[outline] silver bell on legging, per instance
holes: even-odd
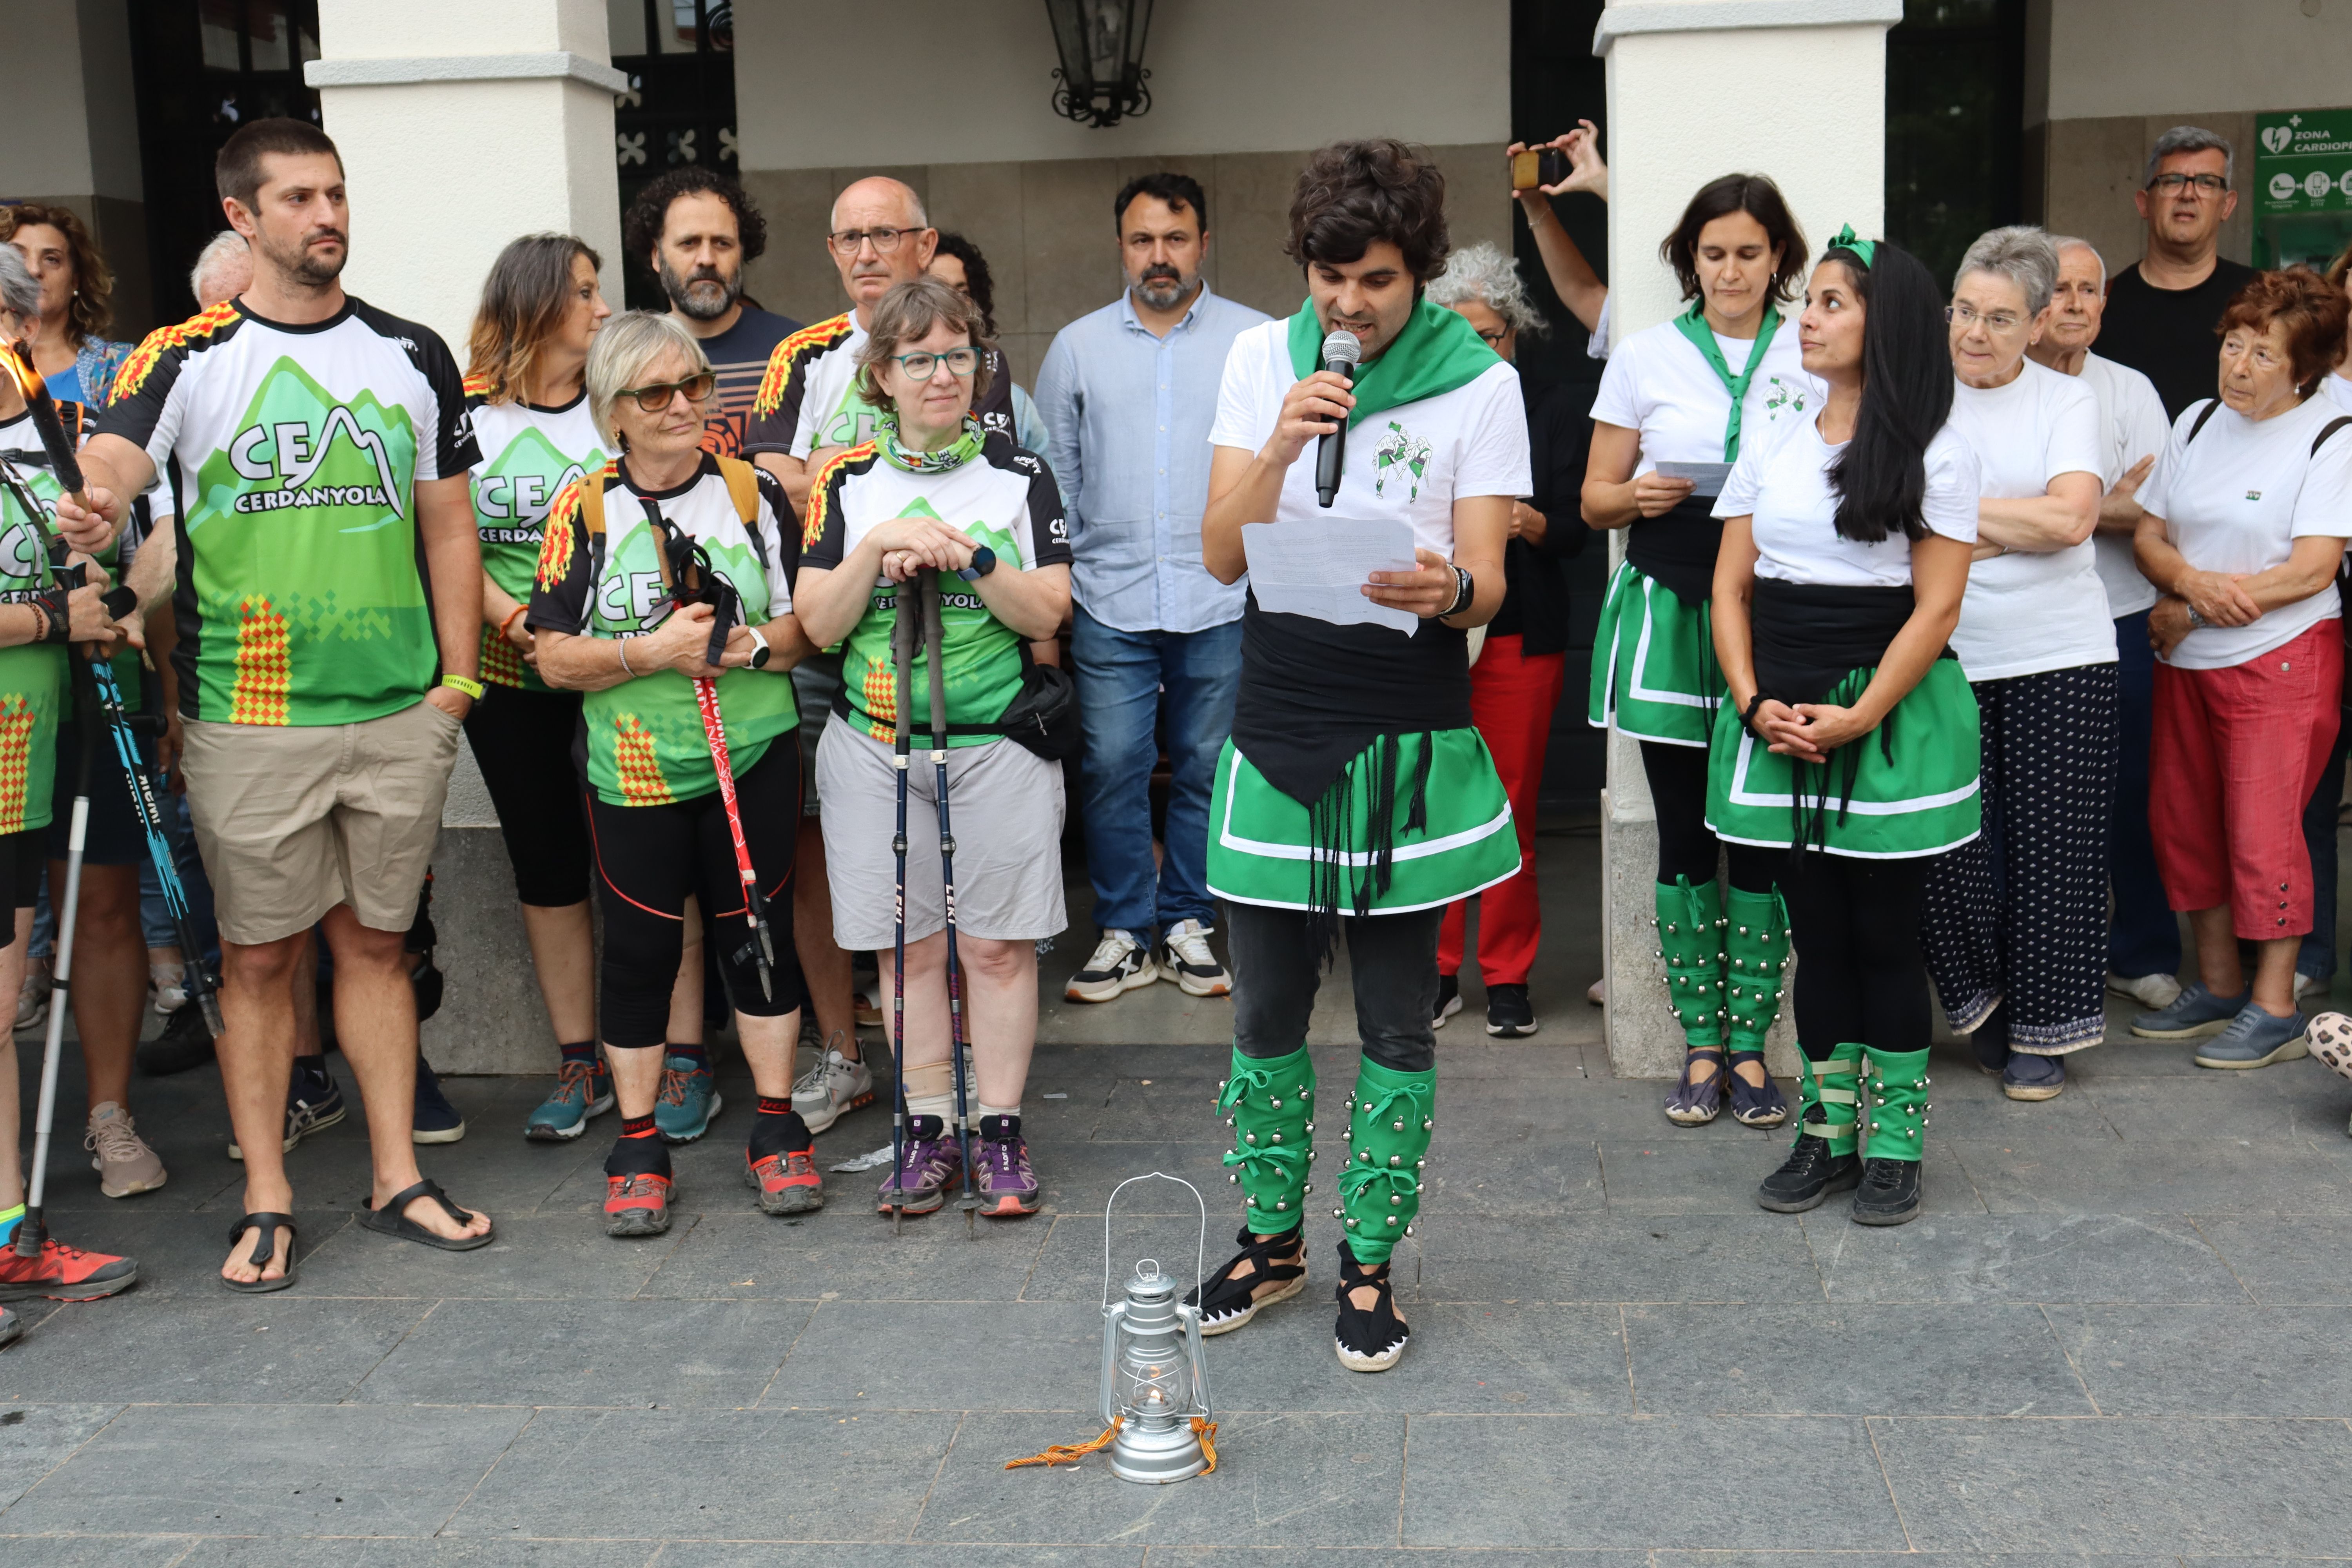
[[[1152,1259],[1138,1262],[1120,1300],[1105,1307],[1100,1391],[1102,1419],[1118,1429],[1108,1449],[1112,1473],[1128,1481],[1160,1485],[1200,1475],[1208,1464],[1200,1432],[1213,1423],[1197,1310],[1181,1302],[1181,1288]]]

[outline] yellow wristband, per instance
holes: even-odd
[[[486,692],[482,683],[470,678],[453,675],[444,675],[440,684],[461,692],[476,701],[481,700]]]

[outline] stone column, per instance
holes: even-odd
[[[1611,180],[1609,268],[1616,339],[1666,319],[1682,307],[1676,280],[1656,254],[1694,191],[1709,180],[1733,171],[1768,174],[1781,186],[1815,251],[1843,223],[1877,237],[1884,212],[1885,28],[1902,18],[1902,0],[1632,0],[1603,10],[1593,48],[1607,60]],[[1636,743],[1612,731],[1602,813],[1609,1047],[1612,1071],[1622,1077],[1672,1078],[1681,1070],[1683,1037],[1664,999],[1664,973],[1652,930],[1656,846],[1655,816]],[[1795,1074],[1794,1027],[1785,1004],[1768,1059],[1775,1075]],[[1623,556],[1622,531],[1611,535],[1612,566]]]

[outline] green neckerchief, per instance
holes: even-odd
[[[1402,331],[1389,348],[1369,365],[1360,367],[1351,387],[1357,401],[1348,418],[1350,426],[1379,411],[1448,393],[1468,384],[1500,362],[1495,353],[1459,313],[1423,300],[1416,303]],[[1288,342],[1296,373],[1301,380],[1323,368],[1320,351],[1325,332],[1309,299],[1288,321]]]
[[[877,439],[879,451],[889,464],[908,472],[934,473],[952,470],[981,453],[983,434],[976,418],[968,414],[957,439],[936,451],[919,452],[905,447],[899,440],[897,416],[894,410],[878,415]]]
[[[1723,461],[1735,463],[1738,458],[1745,394],[1764,360],[1766,350],[1782,319],[1776,306],[1766,303],[1760,326],[1742,372],[1736,376],[1731,373],[1713,331],[1704,319],[1704,300],[1694,300],[1689,310],[1675,318],[1675,328],[1697,348],[1730,395],[1730,408],[1725,433]]]

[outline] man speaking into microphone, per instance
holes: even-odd
[[[1241,677],[1233,735],[1219,759],[1211,807],[1207,881],[1226,900],[1236,1048],[1218,1110],[1234,1127],[1233,1169],[1245,1198],[1239,1252],[1202,1285],[1203,1332],[1229,1332],[1306,1283],[1304,1233],[1317,1121],[1337,1152],[1327,1177],[1339,1248],[1339,1360],[1353,1371],[1383,1372],[1402,1357],[1408,1336],[1389,1285],[1389,1257],[1413,1220],[1434,1113],[1435,950],[1445,905],[1516,873],[1519,853],[1503,786],[1471,720],[1465,632],[1493,616],[1504,598],[1503,554],[1513,499],[1529,491],[1529,447],[1517,376],[1459,316],[1421,298],[1448,254],[1442,174],[1423,152],[1390,139],[1333,144],[1312,155],[1294,188],[1286,252],[1302,267],[1309,297],[1297,314],[1241,333],[1224,363],[1202,532],[1205,568],[1228,584],[1247,571],[1244,525],[1329,521],[1408,526],[1414,569],[1372,573],[1360,591],[1375,604],[1418,616],[1414,630],[1265,611],[1254,594],[1244,605]],[[1304,1037],[1321,973],[1342,931],[1349,947],[1363,1058],[1346,1108],[1317,1091]]]

